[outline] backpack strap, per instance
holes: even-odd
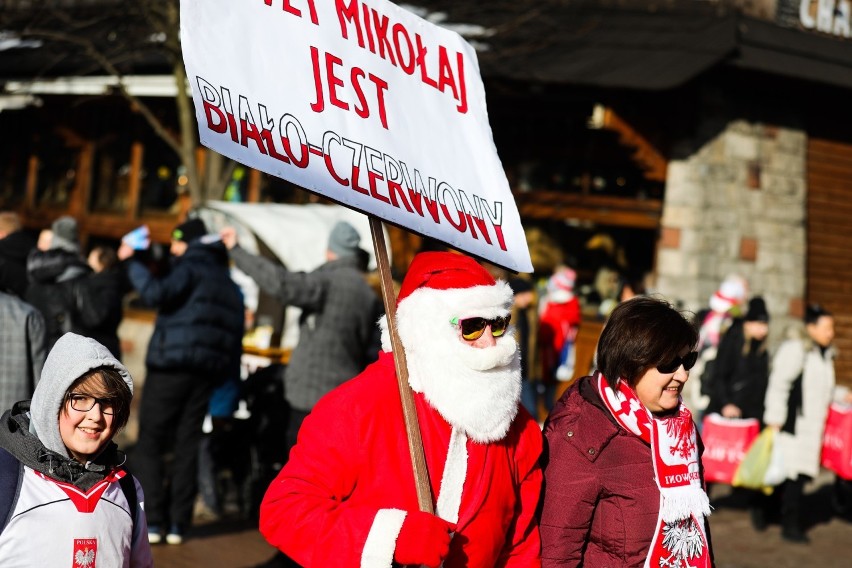
[[[135,532],[136,518],[138,506],[138,501],[134,478],[130,472],[125,469],[126,475],[119,480],[119,484],[128,502],[129,507],[134,530]]]
[[[9,521],[14,510],[14,506],[19,496],[23,477],[23,464],[18,460],[4,448],[0,448],[0,534],[4,530]]]

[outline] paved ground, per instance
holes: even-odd
[[[275,551],[265,541],[252,523],[234,520],[204,525],[193,528],[184,544],[176,546],[162,544],[153,547],[155,566],[159,568],[251,568],[271,558]]]
[[[841,568],[852,567],[852,523],[832,517],[830,510],[830,474],[826,474],[810,487],[807,498],[810,545],[790,544],[780,539],[780,527],[773,523],[765,532],[759,533],[752,529],[747,511],[731,497],[729,487],[715,485],[711,493],[716,511],[711,518],[711,528],[717,568]],[[205,567],[228,568],[251,568],[271,557],[273,552],[250,522],[230,520],[193,527],[187,541],[181,546],[160,545],[153,548],[157,568],[188,568]]]
[[[772,524],[763,532],[756,532],[752,527],[747,510],[732,499],[729,486],[716,486],[711,492],[711,497],[716,509],[711,518],[711,530],[717,568],[791,568],[810,567],[831,568],[852,567],[852,523],[833,516],[831,510],[831,484],[834,476],[824,471],[819,479],[807,489],[805,505],[806,510],[805,523],[811,543],[806,545],[789,543],[780,539],[780,525]]]

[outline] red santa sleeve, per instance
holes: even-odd
[[[345,397],[332,394],[318,403],[304,422],[287,463],[267,490],[260,508],[260,530],[269,543],[281,550],[302,566],[342,566],[391,567],[396,539],[405,517],[405,511],[350,504],[347,498],[355,488],[360,460],[358,454],[360,429],[349,405],[342,403]]]
[[[507,534],[506,544],[496,565],[508,568],[540,568],[541,540],[536,513],[542,485],[542,473],[539,462],[542,446],[542,433],[537,423],[528,416],[522,423],[515,460],[516,466],[516,475],[520,482],[517,490],[518,498],[512,523]]]

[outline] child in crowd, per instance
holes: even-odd
[[[58,340],[48,356],[31,401],[18,402],[0,418],[0,555],[4,567],[45,566],[108,566],[142,568],[153,566],[147,531],[141,486],[123,467],[126,457],[111,440],[128,422],[133,389],[132,380],[126,368],[103,346],[93,339],[67,332]]]

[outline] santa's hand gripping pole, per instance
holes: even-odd
[[[434,513],[430,484],[423,445],[412,391],[408,382],[408,371],[405,353],[397,332],[395,315],[396,309],[395,294],[392,283],[385,240],[381,220],[370,214],[369,220],[380,278],[382,293],[392,348],[409,448],[413,467],[417,497],[420,511]]]

